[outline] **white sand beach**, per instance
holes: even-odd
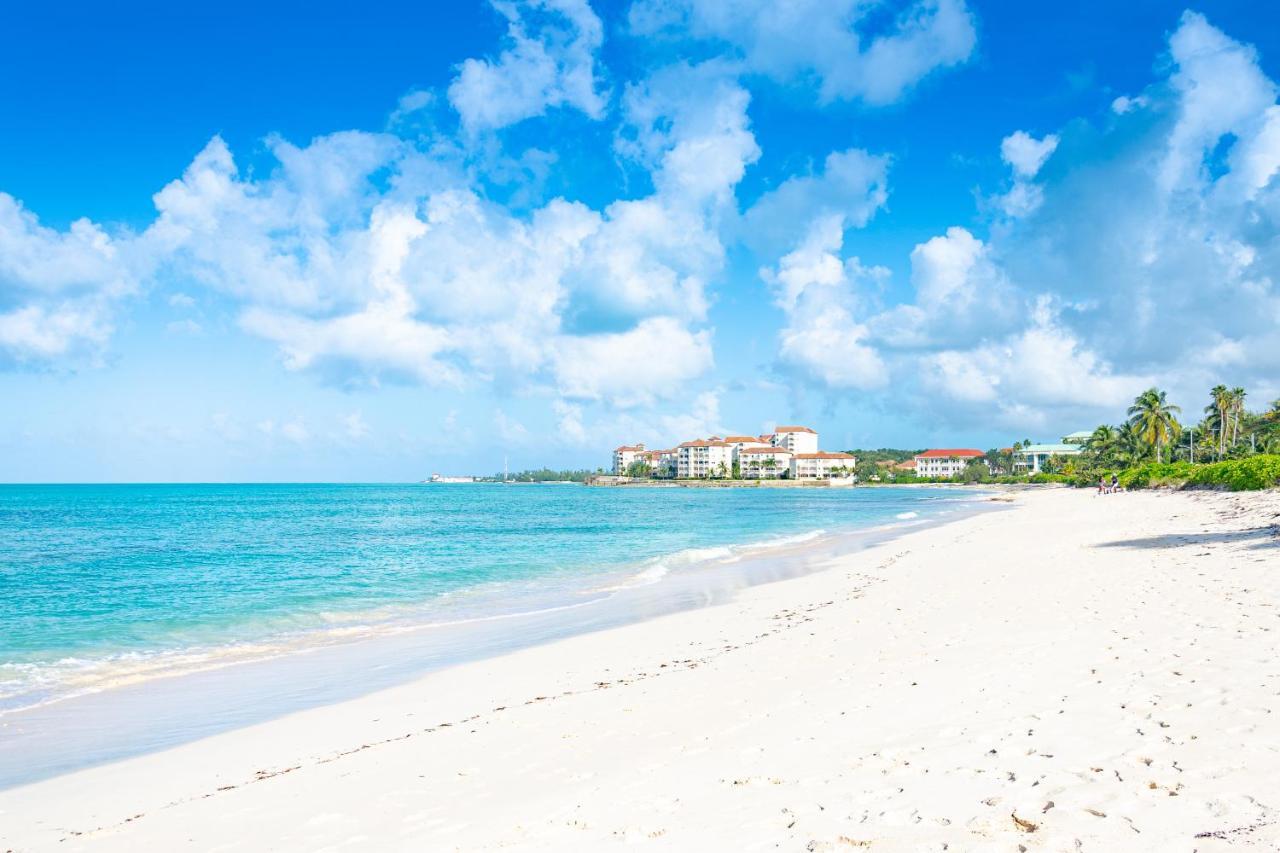
[[[1212,851],[1280,844],[1280,494],[1138,493],[1099,497],[1086,489],[1011,492],[1012,509],[918,531],[840,560],[819,574],[748,589],[730,604],[681,613],[443,670],[399,687],[174,748],[0,792],[0,850],[600,850],[626,845],[675,850],[1095,850]]]

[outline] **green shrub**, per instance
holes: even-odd
[[[1186,481],[1188,487],[1226,488],[1232,491],[1267,489],[1280,486],[1280,455],[1259,455],[1236,460],[1230,460],[1199,466],[1191,472]]]
[[[1258,455],[1241,459],[1194,465],[1188,462],[1148,463],[1121,471],[1118,476],[1120,486],[1125,489],[1137,489],[1171,487],[1228,489],[1233,491],[1266,489],[1280,486],[1280,455]],[[1073,484],[1086,487],[1098,481],[1095,475],[1090,483],[1077,480]]]
[[[1064,474],[1058,474],[1043,472],[1031,474],[1027,481],[1033,484],[1066,483],[1071,482],[1073,478]]]
[[[1150,462],[1133,468],[1127,469],[1119,473],[1119,485],[1126,489],[1136,489],[1175,486],[1184,483],[1197,467],[1187,462],[1160,463]]]

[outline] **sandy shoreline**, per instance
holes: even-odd
[[[670,615],[438,672],[402,686],[152,754],[0,792],[0,849],[590,849],[633,841],[661,849],[850,849],[1213,850],[1280,842],[1280,539],[1280,494],[1137,494],[1096,498],[1088,491],[1048,490],[1015,494],[1015,512],[980,515],[842,557],[826,572],[746,590],[731,604]]]

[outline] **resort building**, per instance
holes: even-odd
[[[1080,455],[1083,451],[1081,444],[1064,442],[1055,444],[1033,444],[1022,447],[1015,451],[1015,468],[1020,469],[1028,473],[1040,473],[1045,467],[1047,462],[1054,457],[1070,457]]]
[[[1052,457],[1071,457],[1080,455],[1084,450],[1084,446],[1093,434],[1088,431],[1077,431],[1062,437],[1060,443],[1031,444],[1014,450],[1014,467],[1024,473],[1040,473]]]
[[[629,467],[636,459],[638,454],[644,452],[645,448],[644,444],[642,443],[632,446],[621,446],[615,449],[613,453],[613,466],[612,470],[615,475],[624,475]]]
[[[643,444],[619,447],[614,451],[613,468],[614,475],[624,475],[634,462],[639,461],[649,466],[649,476],[656,478],[698,479],[709,478],[780,479],[822,479],[851,474],[857,458],[849,454],[819,451],[817,431],[803,426],[780,426],[773,433],[762,435],[731,434],[687,441],[670,450],[646,450]]]
[[[736,435],[727,435],[723,440],[733,445],[735,457],[743,448],[754,447],[770,446],[771,443],[756,436]]]
[[[856,456],[841,452],[819,452],[794,453],[791,459],[790,474],[793,479],[823,479],[851,475],[856,462]]]
[[[726,477],[731,476],[733,459],[733,444],[719,439],[712,440],[696,440],[683,443],[677,447],[676,476],[683,479],[695,478]]]
[[[649,476],[660,479],[674,478],[676,471],[676,465],[677,449],[667,450],[648,450],[640,452],[635,456],[638,460],[648,465],[650,472]]]
[[[786,448],[794,454],[818,452],[818,434],[810,428],[801,426],[778,426],[771,437],[771,443],[777,446]]]
[[[918,477],[935,478],[947,478],[955,476],[964,471],[970,461],[984,457],[984,452],[976,449],[929,449],[915,457],[915,472]]]
[[[745,479],[770,479],[779,478],[790,472],[792,453],[785,448],[766,445],[743,447],[739,452],[740,475]]]

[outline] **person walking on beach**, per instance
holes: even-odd
[[[1114,472],[1111,477],[1111,493],[1118,493],[1118,475]]]
[[[1106,478],[1105,474],[1100,475],[1097,494],[1102,495],[1106,493]]]

